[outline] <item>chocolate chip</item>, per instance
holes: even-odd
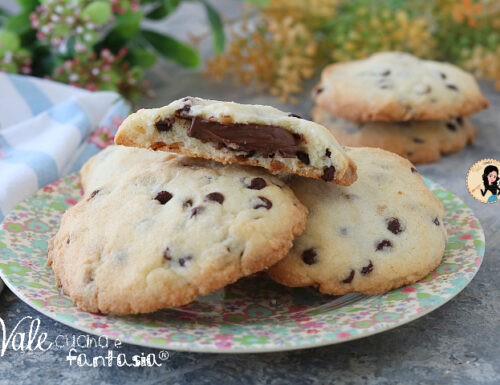
[[[314,264],[317,262],[316,258],[317,254],[314,248],[310,248],[303,251],[302,255],[302,259],[305,264],[310,265]]]
[[[190,199],[186,200],[183,204],[184,209],[185,208],[190,207],[193,205],[193,201]]]
[[[361,274],[366,275],[372,272],[373,270],[373,264],[371,260],[369,260],[369,264],[361,269]]]
[[[175,111],[175,115],[179,117],[189,117],[188,114],[188,113],[190,110],[191,106],[190,105],[186,105],[182,107],[182,108]]]
[[[214,201],[220,204],[222,204],[225,198],[224,199],[224,195],[218,192],[215,192],[207,194],[205,198],[211,201]]]
[[[348,229],[344,227],[340,229],[340,231],[341,235],[345,236],[348,235]]]
[[[329,158],[331,155],[331,153],[329,149],[326,149],[325,154],[325,156]]]
[[[447,78],[446,74],[441,72],[440,75],[442,79],[446,79]]]
[[[447,122],[446,125],[446,127],[452,131],[456,131],[457,129],[457,128],[454,123],[450,122]]]
[[[167,247],[164,252],[163,255],[165,259],[169,261],[172,260],[172,256],[171,256],[169,248]]]
[[[173,196],[172,194],[167,191],[160,191],[155,198],[157,200],[163,205],[167,203]]]
[[[300,134],[294,133],[292,135],[295,139],[297,141],[301,141],[303,138],[304,137]]]
[[[175,120],[172,118],[166,118],[156,122],[155,125],[156,129],[161,132],[166,132],[170,130]]]
[[[408,155],[406,156],[412,156],[413,154],[413,152],[409,151],[405,153]]]
[[[402,232],[404,230],[403,229],[400,222],[398,218],[396,218],[392,217],[392,218],[387,219],[386,224],[387,222],[387,229],[393,233],[394,234],[398,234]]]
[[[418,173],[418,170],[414,167],[412,167],[411,170],[412,173]]]
[[[316,96],[317,95],[323,92],[324,89],[322,87],[318,87],[320,88],[317,88],[315,92],[316,92]]]
[[[420,144],[425,143],[425,141],[423,139],[419,138],[413,138],[413,140],[415,143],[419,143]]]
[[[296,154],[297,158],[303,163],[307,165],[309,165],[310,161],[309,156],[307,153],[300,151],[299,150]]]
[[[94,191],[90,194],[89,199],[91,199],[95,197],[100,191],[101,190],[96,190]]]
[[[457,116],[456,121],[460,126],[463,126],[464,124],[463,118],[462,117],[458,117]]]
[[[382,76],[388,76],[392,73],[391,72],[389,69],[381,73]]]
[[[203,211],[204,211],[205,207],[201,206],[197,206],[191,210],[190,218],[191,218],[199,214]]]
[[[392,244],[390,240],[384,239],[378,243],[376,247],[376,251],[381,251],[379,250],[385,251],[390,249],[391,247],[392,249]]]
[[[70,237],[68,237],[66,243],[66,244],[70,244],[71,241]]]
[[[335,171],[336,171],[334,166],[329,166],[331,167],[326,167],[324,170],[324,172],[321,178],[325,181],[329,181],[333,180],[335,175]]]
[[[352,282],[353,278],[354,278],[355,272],[356,271],[352,270],[351,271],[348,277],[343,280],[342,279],[342,283],[343,283],[347,284]]]
[[[377,82],[378,87],[381,89],[390,89],[391,87],[391,85],[388,80],[384,78],[380,78]]]
[[[250,186],[248,186],[249,189],[260,190],[266,187],[267,185],[266,181],[262,178],[258,177],[257,178],[253,178],[251,181]]]
[[[272,202],[268,199],[264,197],[260,196],[258,196],[261,202],[257,203],[253,208],[255,209],[264,208],[268,210],[272,207]]]
[[[452,84],[450,84],[446,86],[447,88],[451,90],[459,92],[458,91],[458,87]]]
[[[441,225],[440,224],[440,222],[438,218],[436,217],[433,221],[433,223],[437,226]]]
[[[245,158],[249,158],[253,157],[256,153],[256,151],[255,150],[251,150],[245,155],[242,156]]]
[[[303,119],[301,116],[293,113],[288,114],[289,117],[294,117],[299,119]]]
[[[186,261],[188,261],[192,259],[192,256],[186,256],[188,257],[180,258],[179,257],[179,262],[178,260],[180,266],[183,267],[185,266]]]

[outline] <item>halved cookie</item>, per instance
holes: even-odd
[[[300,234],[305,226],[307,210],[284,183],[263,170],[235,165],[224,166],[219,163],[183,157],[171,160],[162,160],[143,163],[124,173],[112,178],[65,213],[58,233],[51,239],[48,257],[59,285],[81,309],[92,312],[137,313],[151,312],[166,307],[186,305],[200,295],[209,293],[235,281],[239,278],[261,270],[277,262],[287,254],[296,235]]]
[[[273,172],[287,172],[348,186],[356,180],[356,167],[326,128],[292,114],[288,114],[269,106],[239,104],[230,102],[221,102],[192,97],[188,97],[173,102],[167,106],[156,109],[143,109],[129,116],[121,125],[115,138],[115,144],[181,153],[189,156],[215,160],[225,163],[237,163],[263,167]]]
[[[444,210],[439,200],[426,186],[423,180],[411,163],[395,154],[383,150],[370,148],[353,148],[347,152],[358,165],[358,179],[353,185],[346,187],[324,184],[298,177],[293,178],[290,185],[298,198],[310,209],[306,229],[294,242],[294,246],[288,256],[269,269],[269,275],[278,282],[290,286],[318,286],[320,291],[327,294],[340,295],[352,292],[376,294],[418,281],[438,266],[444,254],[447,236],[443,222]]]

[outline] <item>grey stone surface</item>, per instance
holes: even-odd
[[[380,334],[346,343],[318,348],[278,353],[227,355],[176,352],[171,351],[169,360],[154,368],[120,368],[116,367],[84,368],[70,366],[66,358],[69,348],[55,349],[45,352],[18,352],[8,349],[0,360],[0,384],[40,384],[57,383],[63,385],[119,383],[158,384],[242,384],[251,383],[274,384],[302,383],[319,384],[500,384],[500,204],[486,205],[475,201],[467,192],[465,178],[468,168],[476,161],[486,157],[500,158],[500,94],[494,90],[491,84],[481,84],[491,103],[491,108],[472,117],[480,131],[476,143],[457,154],[442,158],[439,162],[417,167],[422,174],[440,183],[463,199],[475,212],[484,227],[486,238],[486,252],[482,267],[473,281],[453,300],[426,316],[408,324]],[[182,96],[191,95],[244,102],[268,104],[309,117],[312,104],[308,94],[316,79],[309,81],[298,105],[282,105],[272,96],[256,94],[252,88],[225,83],[214,87],[198,73],[179,69],[167,63],[160,63],[149,75],[157,95],[155,99],[143,101],[140,106],[160,106]],[[0,295],[0,315],[9,332],[24,315],[41,318],[41,331],[49,333],[48,340],[53,340],[59,335],[77,336],[83,333],[54,321],[38,313],[20,300],[6,288]],[[113,350],[127,355],[155,353],[157,350],[128,345]],[[180,13],[173,24],[166,24],[160,28],[180,30],[185,20]],[[203,16],[194,5],[187,5],[182,12],[193,14],[202,25]],[[84,350],[89,357],[106,354],[107,349],[94,348]],[[233,12],[229,1],[215,2],[221,9]]]

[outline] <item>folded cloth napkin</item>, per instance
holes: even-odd
[[[130,107],[116,92],[92,92],[48,80],[25,76],[5,74],[0,73],[0,222],[15,205],[44,186],[71,172],[78,171],[86,160],[113,142],[115,132],[122,120],[129,114]],[[5,225],[0,223],[0,233]]]

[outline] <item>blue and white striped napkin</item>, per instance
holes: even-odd
[[[4,217],[17,203],[30,196],[44,186],[67,174],[78,170],[86,160],[108,145],[112,143],[117,127],[130,111],[128,104],[116,93],[107,91],[101,92],[91,92],[51,81],[32,77],[0,73],[0,223]]]

